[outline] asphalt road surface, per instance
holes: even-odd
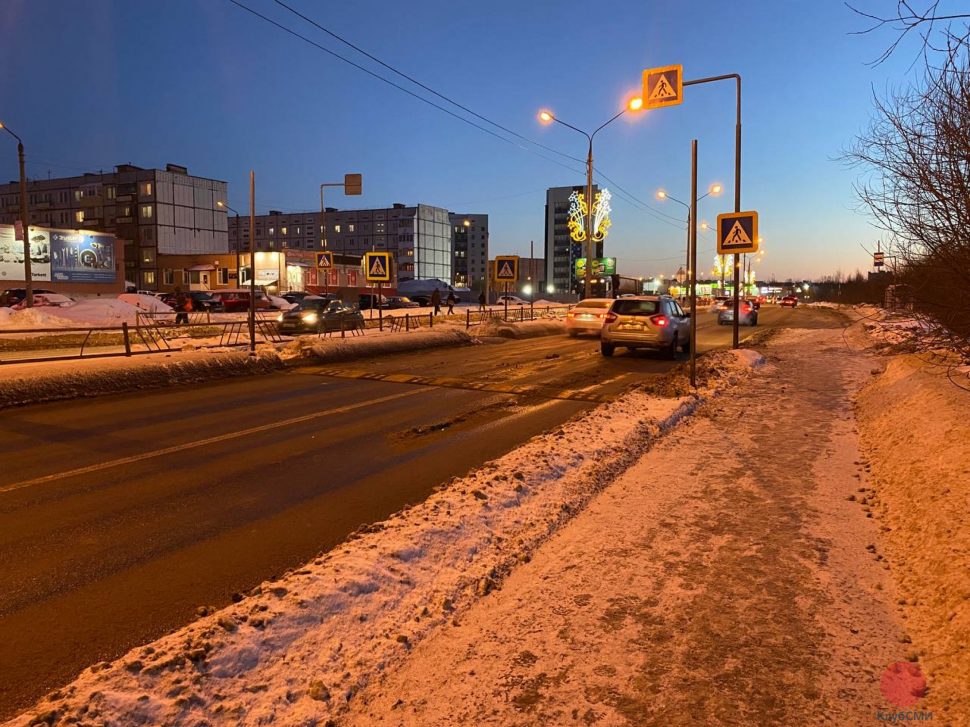
[[[243,591],[338,544],[354,529],[423,499],[435,485],[509,451],[523,441],[676,364],[651,354],[623,352],[608,360],[600,355],[596,339],[555,336],[397,355],[257,377],[7,410],[0,421],[0,718],[8,717],[94,662],[111,659],[191,620],[199,605],[221,606]],[[826,310],[762,308],[760,326],[839,326],[838,317]],[[716,326],[713,314],[700,312],[699,349],[730,345],[731,328]]]

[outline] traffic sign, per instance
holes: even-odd
[[[323,269],[332,269],[334,265],[333,256],[332,252],[326,251],[328,252],[316,252],[316,263],[318,268]]]
[[[669,66],[645,69],[642,76],[643,86],[642,94],[643,108],[647,109],[660,108],[680,104],[683,100],[683,77],[682,64]]]
[[[365,277],[368,282],[389,282],[391,279],[391,254],[388,252],[367,252],[365,255]]]
[[[717,249],[718,254],[736,254],[758,252],[758,214],[755,210],[737,213],[722,214],[717,217],[718,240]]]
[[[881,252],[877,252],[873,254],[874,261],[873,262],[874,267],[880,267],[884,266],[884,262],[885,254]]]
[[[510,282],[515,283],[518,279],[518,274],[519,256],[497,256],[495,259],[495,274],[494,279],[498,282]]]
[[[352,174],[345,174],[344,189],[344,193],[347,195],[362,195],[362,175],[358,173],[354,173]]]

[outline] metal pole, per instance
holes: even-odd
[[[30,253],[28,205],[27,196],[27,186],[25,170],[25,160],[24,147],[18,137],[18,148],[20,183],[20,209],[22,224],[22,230],[24,250],[24,263],[25,267],[24,276],[26,306],[30,309],[33,305],[32,269]]]
[[[485,271],[484,282],[485,306],[486,318],[490,303],[490,287],[492,271],[489,256],[489,233],[487,231],[485,237]]]
[[[530,239],[530,315],[530,319],[534,319],[534,288],[536,284],[535,276],[534,253],[534,241]]]
[[[250,176],[250,295],[249,323],[250,341],[250,350],[251,354],[255,354],[256,345],[255,334],[255,304],[256,297],[255,282],[256,278],[255,257],[255,172],[251,169]]]
[[[591,135],[589,141],[587,161],[587,174],[586,197],[587,210],[585,218],[586,226],[586,262],[584,280],[584,298],[591,298],[593,247],[593,146]]]
[[[696,217],[697,195],[697,155],[698,143],[696,139],[691,143],[691,199],[689,231],[690,267],[690,309],[691,317],[690,340],[690,382],[692,387],[696,387],[696,362],[697,304],[696,296],[697,288],[697,275],[696,246],[697,236]]]
[[[235,211],[235,217],[236,253],[236,255],[237,287],[240,283],[239,277],[241,273],[241,244],[239,224],[239,215],[238,211]]]

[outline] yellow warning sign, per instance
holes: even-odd
[[[642,98],[644,103],[643,108],[659,108],[683,103],[683,74],[681,65],[674,65],[643,70],[643,85]]]
[[[518,278],[518,266],[519,260],[518,256],[501,256],[495,258],[495,280],[498,282],[516,282]]]
[[[365,277],[368,282],[389,282],[391,278],[390,272],[391,268],[390,253],[386,252],[366,252],[364,261],[365,269]]]
[[[751,253],[758,251],[758,214],[754,211],[718,215],[717,219],[718,239],[718,254],[728,254]]]

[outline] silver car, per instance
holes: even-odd
[[[665,295],[658,296],[654,295],[619,299],[614,301],[605,319],[601,334],[601,353],[605,356],[612,356],[617,347],[625,347],[630,349],[647,348],[663,351],[669,358],[674,358],[677,350],[688,351],[690,346],[691,318],[672,297]]]
[[[598,336],[602,328],[607,313],[613,302],[613,299],[605,298],[589,298],[581,301],[567,313],[565,321],[566,334],[570,337],[574,337],[582,333],[592,333]]]
[[[739,325],[757,326],[758,322],[758,311],[750,301],[744,300],[739,301],[739,312],[738,321]],[[718,325],[726,325],[733,324],[734,318],[734,314],[733,301],[728,301],[718,310]]]

